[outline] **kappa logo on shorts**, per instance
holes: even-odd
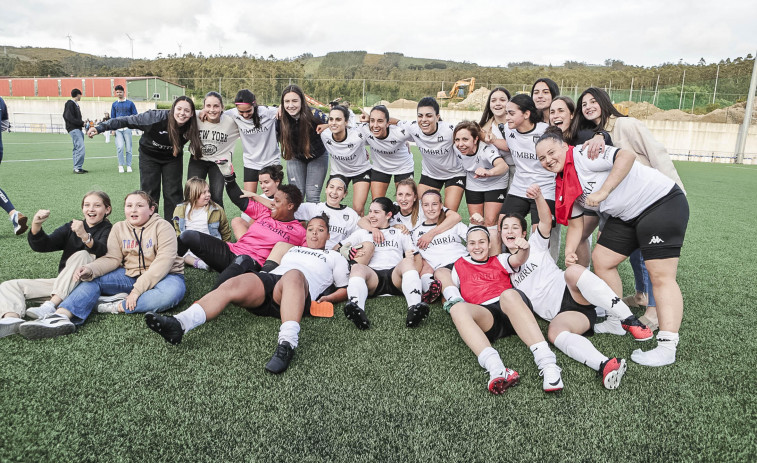
[[[504,200],[504,195],[500,194],[497,199],[500,200]]]
[[[657,244],[664,243],[664,242],[660,237],[655,235],[656,236],[653,236],[649,243],[650,244]]]
[[[456,181],[455,184],[460,185],[464,185],[463,181],[461,180],[463,179],[460,179]]]

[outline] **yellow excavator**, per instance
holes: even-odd
[[[475,86],[475,78],[471,76],[471,78],[460,80],[454,83],[453,87],[449,93],[442,90],[437,93],[437,99],[463,99],[473,91]]]

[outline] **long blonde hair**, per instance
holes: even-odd
[[[204,179],[195,176],[187,180],[184,189],[184,205],[194,209],[200,197],[209,185]],[[210,206],[220,207],[211,199],[207,205]]]

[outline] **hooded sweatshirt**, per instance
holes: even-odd
[[[183,258],[177,255],[177,239],[175,231],[172,225],[157,214],[153,214],[147,222],[141,227],[133,227],[126,221],[118,222],[113,226],[108,239],[108,250],[106,255],[87,265],[93,272],[93,279],[115,270],[119,267],[124,267],[126,275],[137,278],[133,291],[141,294],[151,289],[169,273],[184,274],[184,263]]]

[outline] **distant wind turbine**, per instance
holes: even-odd
[[[127,33],[125,35],[129,38],[131,45],[131,58],[134,59],[133,47],[133,43],[134,39]]]
[[[69,32],[69,34],[66,37],[68,38],[69,44],[69,50],[72,51],[72,37]]]

